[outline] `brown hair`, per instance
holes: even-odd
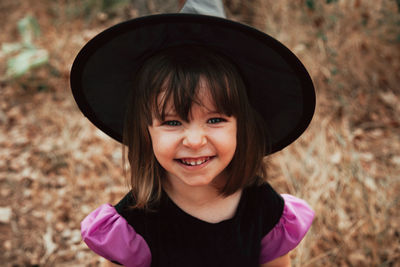
[[[165,113],[166,103],[171,100],[177,113],[183,120],[187,121],[193,103],[203,104],[196,99],[200,77],[205,79],[218,112],[235,117],[237,121],[237,145],[234,157],[226,169],[228,180],[224,187],[219,189],[221,194],[227,196],[234,193],[239,189],[254,183],[261,183],[266,174],[263,158],[266,153],[265,127],[262,119],[249,103],[244,82],[235,65],[222,55],[208,48],[188,45],[168,48],[148,58],[134,76],[134,86],[128,104],[124,127],[123,139],[128,151],[127,156],[130,166],[130,181],[137,208],[147,208],[150,204],[158,202],[162,193],[161,184],[165,172],[154,156],[148,126],[152,124],[153,115],[163,121]],[[157,98],[162,91],[165,95],[160,107]]]

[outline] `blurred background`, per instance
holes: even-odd
[[[268,158],[270,183],[281,193],[289,193],[305,199],[315,209],[316,217],[309,234],[292,255],[293,266],[400,266],[400,0],[225,0],[226,13],[231,19],[252,25],[276,38],[287,46],[301,59],[311,75],[316,87],[317,105],[315,117],[306,133],[291,146]],[[121,145],[104,135],[82,116],[72,97],[69,86],[69,71],[75,56],[84,44],[102,30],[121,21],[143,15],[177,11],[181,0],[0,0],[0,260],[2,266],[102,266],[105,261],[94,254],[80,241],[80,221],[91,211],[103,203],[116,203],[128,190],[122,170]]]

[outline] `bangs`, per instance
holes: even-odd
[[[163,121],[167,113],[172,112],[185,121],[189,121],[191,107],[195,104],[208,108],[212,108],[214,112],[237,117],[237,113],[240,109],[239,93],[238,92],[241,80],[237,71],[232,63],[222,56],[208,49],[190,46],[191,47],[178,47],[170,48],[154,56],[149,60],[150,65],[153,60],[157,59],[157,67],[153,69],[153,73],[150,86],[148,88],[147,110],[148,124],[151,125],[153,116],[159,120]],[[208,107],[198,99],[205,94],[209,95],[212,107]]]

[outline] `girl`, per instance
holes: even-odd
[[[223,19],[202,15],[175,14],[145,17],[118,25],[97,36],[82,49],[74,63],[71,73],[71,85],[76,101],[83,112],[96,126],[126,146],[130,170],[131,191],[116,205],[104,204],[87,216],[81,223],[83,240],[96,253],[117,264],[134,266],[290,266],[289,251],[296,247],[310,227],[314,213],[304,201],[289,195],[279,195],[267,184],[263,157],[281,149],[291,143],[305,130],[313,115],[315,99],[312,83],[305,69],[294,55],[274,39],[249,27]],[[189,1],[182,10],[187,11],[213,9],[207,14],[221,14],[221,3],[203,1],[204,6]]]

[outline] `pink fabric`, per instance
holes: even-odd
[[[143,267],[150,266],[151,262],[151,252],[145,240],[138,234],[134,230],[127,222],[125,219],[118,214],[114,207],[109,204],[104,204],[87,216],[81,223],[81,232],[84,242],[96,253],[111,261],[115,261],[128,267]]]
[[[304,237],[311,225],[314,217],[314,213],[305,201],[290,195],[282,194],[285,203],[283,213],[281,218],[277,225],[262,239],[261,245],[260,264],[262,264],[284,255],[296,247]]]

